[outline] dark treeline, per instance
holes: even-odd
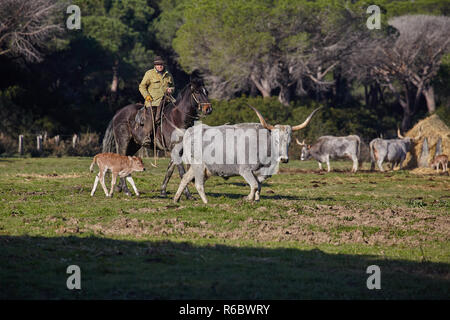
[[[326,106],[319,118],[320,122],[302,135],[307,138],[314,138],[321,134],[359,134],[367,140],[382,134],[393,134],[398,125],[405,132],[420,118],[436,111],[448,125],[450,114],[450,35],[449,0],[384,1],[228,0],[70,0],[0,0],[0,136],[15,139],[20,133],[31,134],[46,132],[50,136],[89,132],[102,134],[115,111],[127,104],[143,101],[137,88],[145,72],[151,67],[155,55],[164,56],[179,91],[187,82],[189,75],[194,70],[203,75],[215,105],[213,114],[203,120],[210,124],[257,120],[245,106],[248,101],[256,107],[273,123],[295,123],[302,120],[307,111],[318,105]],[[375,3],[381,10],[381,29],[370,30],[366,25],[371,15],[366,9]],[[79,6],[81,14],[81,29],[68,29],[66,22],[72,15],[66,11],[70,4]]]

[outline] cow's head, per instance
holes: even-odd
[[[314,110],[303,123],[296,126],[282,125],[272,125],[268,124],[260,113],[257,109],[249,105],[256,113],[259,119],[262,126],[267,130],[276,132],[276,134],[271,136],[273,140],[273,145],[278,146],[278,150],[279,154],[277,161],[285,163],[289,162],[288,151],[291,140],[291,136],[293,131],[297,131],[306,127],[309,123],[312,117],[321,107]]]
[[[310,159],[311,155],[310,153],[311,145],[306,144],[304,139],[303,142],[301,142],[297,139],[296,138],[296,143],[301,146],[301,155],[300,160],[302,160],[302,161]]]
[[[418,135],[415,137],[405,137],[401,135],[400,130],[398,127],[397,132],[398,138],[402,139],[407,145],[407,149],[409,150],[412,146],[413,144],[418,142],[422,134],[422,127],[420,127],[419,130]]]

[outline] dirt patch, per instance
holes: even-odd
[[[450,220],[448,216],[433,215],[416,208],[399,208],[379,210],[373,210],[369,208],[348,208],[341,206],[317,205],[313,207],[306,206],[292,208],[283,213],[274,213],[270,219],[259,219],[251,216],[230,229],[231,218],[221,226],[202,221],[195,223],[178,218],[166,219],[157,219],[150,221],[135,218],[121,217],[107,223],[99,223],[87,226],[83,229],[78,227],[78,221],[70,221],[58,232],[83,232],[88,230],[105,235],[133,236],[138,238],[148,236],[184,236],[200,238],[211,238],[260,241],[297,241],[313,244],[328,243],[332,244],[359,243],[371,245],[395,245],[400,244],[414,246],[418,246],[422,243],[430,241],[450,241]],[[266,212],[268,208],[260,207],[255,212]]]
[[[74,174],[76,173],[68,174],[59,174],[55,173],[45,174],[38,174],[32,173],[30,174],[16,174],[13,176],[18,177],[22,177],[26,179],[30,179],[34,178],[41,179],[60,179],[77,178],[82,177],[88,175],[86,174]]]

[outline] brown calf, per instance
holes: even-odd
[[[430,164],[431,168],[436,168],[437,171],[439,171],[439,166],[442,165],[443,171],[444,172],[448,171],[447,170],[448,160],[448,156],[444,154],[436,156],[435,157],[431,163]]]
[[[97,164],[99,168],[99,172],[95,179],[94,185],[90,195],[93,196],[96,190],[99,180],[107,197],[112,197],[115,184],[118,176],[122,178],[126,177],[126,179],[132,186],[136,195],[139,196],[139,193],[130,174],[135,171],[144,171],[145,169],[141,158],[134,156],[125,156],[113,153],[100,153],[95,156],[90,166],[90,171],[93,172],[94,164]],[[112,180],[110,192],[108,193],[104,180],[107,170],[111,170],[112,174]]]

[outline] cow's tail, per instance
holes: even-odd
[[[373,171],[375,168],[375,164],[374,147],[374,141],[371,141],[369,145],[370,154],[371,170]]]
[[[93,168],[96,163],[97,165],[97,159],[98,155],[96,155],[93,159],[93,160],[90,166],[90,172],[93,172]]]
[[[357,140],[357,148],[356,152],[358,161],[358,165],[361,169],[362,164],[361,153],[361,141],[358,135]]]
[[[116,146],[114,137],[113,126],[113,121],[112,119],[109,123],[104,136],[102,144],[102,152],[105,153],[111,152],[115,152]]]

